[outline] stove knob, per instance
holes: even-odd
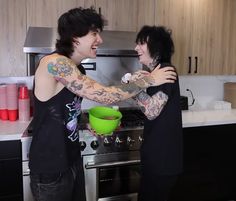
[[[140,135],[139,137],[139,141],[142,143],[144,140]]]
[[[127,144],[130,145],[134,143],[136,141],[134,140],[130,137],[128,135],[127,140]]]
[[[91,146],[93,150],[96,150],[99,146],[99,144],[97,140],[95,140],[91,142]]]
[[[121,145],[123,143],[122,139],[121,141],[119,137],[116,137],[115,141],[116,145]]]
[[[81,151],[84,151],[85,147],[86,149],[86,145],[85,141],[80,141],[80,147]]]
[[[104,139],[104,146],[111,146],[112,142],[112,140],[106,137]]]

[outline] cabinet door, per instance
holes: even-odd
[[[108,22],[107,26],[104,27],[105,30],[129,31],[136,31],[137,29],[137,0],[96,0],[96,7],[97,11],[101,13],[105,18]]]
[[[236,4],[235,0],[181,0],[157,0],[157,10],[155,18],[157,24],[168,26],[173,32],[173,37],[175,45],[175,53],[173,58],[173,62],[179,70],[179,73],[183,75],[213,75],[232,74],[236,74],[236,70],[235,66],[236,62],[236,41],[235,37],[236,33],[236,16],[235,12]]]
[[[6,201],[10,200],[21,201],[23,200],[22,177],[22,172],[21,145],[21,141],[19,140],[16,140],[12,141],[0,141],[0,201]]]
[[[23,52],[23,46],[26,34],[26,13],[25,0],[0,0],[0,11],[1,15],[0,22],[1,26],[0,37],[0,76],[26,76],[26,56]]]
[[[224,29],[225,25],[227,26],[229,18],[228,12],[229,8],[229,3],[225,4],[227,2],[223,0],[198,0],[192,1],[193,7],[193,15],[194,13],[193,21],[193,45],[192,56],[194,60],[194,67],[197,74],[204,75],[218,75],[223,74],[223,70],[225,66],[225,57],[224,55],[228,48],[225,44],[226,35],[228,31]]]
[[[233,132],[236,128],[235,124],[226,125],[204,126],[184,128],[183,130],[184,148],[184,170],[173,190],[169,201],[205,201],[235,200],[235,193],[236,185],[235,183],[236,175],[235,171],[236,167],[235,163],[236,141],[236,136]]]
[[[175,48],[175,52],[172,59],[172,63],[175,65],[180,75],[181,74],[188,74],[191,69],[191,59],[191,50],[193,39],[191,34],[193,27],[191,22],[193,17],[191,0],[157,0],[155,15],[155,24],[161,26],[165,26],[172,31],[172,37],[174,42]]]
[[[142,26],[147,25],[154,25],[155,23],[155,17],[156,1],[154,0],[138,0],[138,7],[137,24],[137,31],[139,31]]]
[[[77,6],[79,7],[88,8],[92,6],[95,8],[96,4],[96,0],[77,0]]]
[[[223,47],[223,50],[219,50],[222,52],[220,54],[223,59],[223,65],[222,74],[235,75],[236,75],[236,48],[236,11],[235,13],[236,7],[236,1],[234,0],[226,0],[223,7],[224,9],[224,15],[223,13],[224,22],[221,29],[222,37],[221,43]]]
[[[39,26],[50,27],[57,27],[57,21],[60,15],[69,10],[77,6],[78,6],[79,1],[77,0],[39,0],[27,0],[27,27],[32,26],[36,26],[41,27]]]

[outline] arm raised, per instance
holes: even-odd
[[[155,74],[146,76],[132,83],[126,85],[108,86],[104,86],[93,80],[87,76],[82,74],[77,68],[73,61],[65,57],[60,56],[53,59],[54,60],[47,61],[48,72],[54,76],[56,80],[60,82],[71,91],[76,94],[82,97],[102,103],[109,104],[127,99],[134,96],[139,93],[143,89],[152,86],[158,85],[163,82],[169,82],[169,76],[167,75],[171,71],[160,71],[160,76],[158,72],[155,72]],[[166,79],[163,79],[162,76],[166,76]],[[157,70],[162,70],[161,68]],[[154,75],[157,77],[155,79]]]

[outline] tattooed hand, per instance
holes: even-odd
[[[148,71],[140,70],[138,71],[137,71],[133,74],[131,76],[129,80],[129,82],[134,82],[145,77],[146,76],[150,75],[150,73]]]
[[[174,83],[176,79],[176,77],[177,75],[175,70],[174,67],[168,67],[160,68],[160,63],[151,73],[152,78],[153,76],[154,81],[153,85],[161,85],[167,83]]]

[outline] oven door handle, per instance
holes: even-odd
[[[96,163],[96,164],[93,162],[88,162],[86,165],[85,163],[85,168],[88,169],[98,168],[111,167],[117,166],[132,165],[138,164],[140,163],[140,159],[138,159],[136,160],[120,161],[116,162],[100,163]]]

